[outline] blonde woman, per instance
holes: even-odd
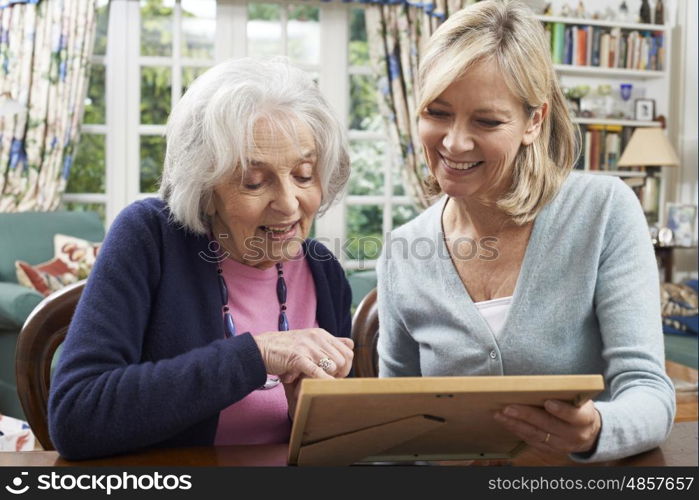
[[[644,216],[634,193],[618,178],[571,173],[576,156],[574,130],[553,69],[543,29],[527,8],[515,2],[483,1],[454,14],[434,33],[419,69],[419,133],[431,175],[427,182],[444,196],[417,218],[394,232],[390,241],[407,240],[409,253],[386,246],[379,264],[379,376],[515,375],[522,374],[604,374],[606,390],[594,401],[577,408],[559,401],[547,401],[544,409],[512,404],[493,417],[532,446],[547,452],[564,452],[581,461],[607,460],[638,453],[660,444],[670,431],[675,413],[673,384],[665,374],[656,264]]]

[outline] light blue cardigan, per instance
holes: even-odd
[[[606,390],[594,401],[603,421],[597,448],[593,454],[571,456],[578,461],[602,461],[632,455],[657,446],[669,434],[675,414],[675,397],[672,383],[665,373],[657,267],[644,215],[633,192],[617,177],[571,173],[556,197],[537,216],[521,268],[508,317],[497,339],[477,310],[450,260],[442,235],[441,216],[446,197],[391,234],[378,264],[380,331],[378,344],[380,377],[407,376],[508,375],[529,374],[604,374]],[[492,253],[483,248],[481,254],[487,257]]]

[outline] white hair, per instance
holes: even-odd
[[[350,167],[346,133],[309,75],[280,58],[264,60],[249,58],[227,60],[213,67],[197,78],[171,112],[166,128],[167,148],[159,193],[168,204],[174,220],[195,233],[202,234],[208,230],[206,209],[211,200],[214,186],[237,169],[245,167],[245,159],[254,147],[253,133],[256,122],[263,120],[294,141],[298,139],[298,122],[308,125],[314,139],[318,161],[317,170],[322,192],[321,214],[327,209],[347,182]]]

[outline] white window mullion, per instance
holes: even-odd
[[[288,57],[288,13],[289,5],[285,3],[280,6],[281,16],[280,14],[281,30],[282,54]]]
[[[107,135],[108,133],[108,128],[106,124],[82,124],[81,127],[81,134],[86,133],[84,134]]]
[[[138,128],[139,135],[151,135],[149,136],[159,135],[161,136],[165,134],[166,129],[166,125],[148,124],[141,124]]]
[[[182,64],[181,57],[182,23],[182,13],[181,2],[177,1],[174,7],[173,16],[173,40],[172,55],[173,53],[171,72],[171,109],[173,108],[181,96],[182,88]]]
[[[127,198],[122,207],[135,200],[140,190],[140,139],[138,131],[140,122],[141,78],[140,53],[140,38],[141,30],[140,3],[128,0],[128,29],[126,37],[127,57],[128,63],[125,73],[125,80],[122,84],[126,90],[126,112],[125,134],[127,134],[127,145],[126,150],[127,162],[122,171],[124,173]]]
[[[138,55],[139,64],[142,66],[168,66],[172,64],[172,57],[162,56],[142,56]]]
[[[106,225],[109,226],[119,212],[126,204],[128,199],[125,173],[130,160],[128,153],[127,123],[128,109],[128,80],[127,76],[129,63],[128,54],[128,44],[123,41],[129,39],[129,13],[135,3],[124,0],[112,0],[109,5],[109,20],[106,62],[106,124],[109,131],[106,137],[106,177],[105,181],[107,198],[106,203]]]
[[[246,0],[217,0],[216,32],[215,41],[215,57],[217,62],[232,58],[239,58],[247,55],[247,4]]]
[[[65,203],[97,204],[103,204],[107,202],[108,198],[106,194],[98,193],[64,193],[61,200]]]
[[[359,206],[384,205],[386,202],[388,197],[383,195],[350,195],[345,197],[345,204],[349,206]],[[392,206],[405,205],[411,205],[413,200],[408,196],[394,196],[389,198]]]
[[[350,140],[378,141],[386,141],[387,137],[385,133],[381,132],[368,131],[362,130],[349,130],[348,136]]]
[[[348,62],[349,20],[349,11],[346,6],[339,1],[320,5],[320,37],[321,49],[320,53],[319,86],[321,91],[339,118],[342,126],[346,129],[348,125],[349,93]],[[316,236],[331,242],[330,248],[335,248],[336,244],[344,242],[346,237],[346,230],[345,223],[346,219],[344,203],[337,203],[316,221]],[[341,252],[337,257],[342,261],[344,257]]]

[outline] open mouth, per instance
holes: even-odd
[[[260,229],[267,234],[270,238],[275,239],[283,239],[288,238],[294,235],[296,231],[298,225],[298,221],[290,224],[284,225],[268,225],[260,226]]]
[[[484,163],[483,161],[467,162],[456,162],[449,160],[444,157],[440,155],[443,162],[447,167],[454,170],[465,171],[469,170],[475,167],[479,166]]]

